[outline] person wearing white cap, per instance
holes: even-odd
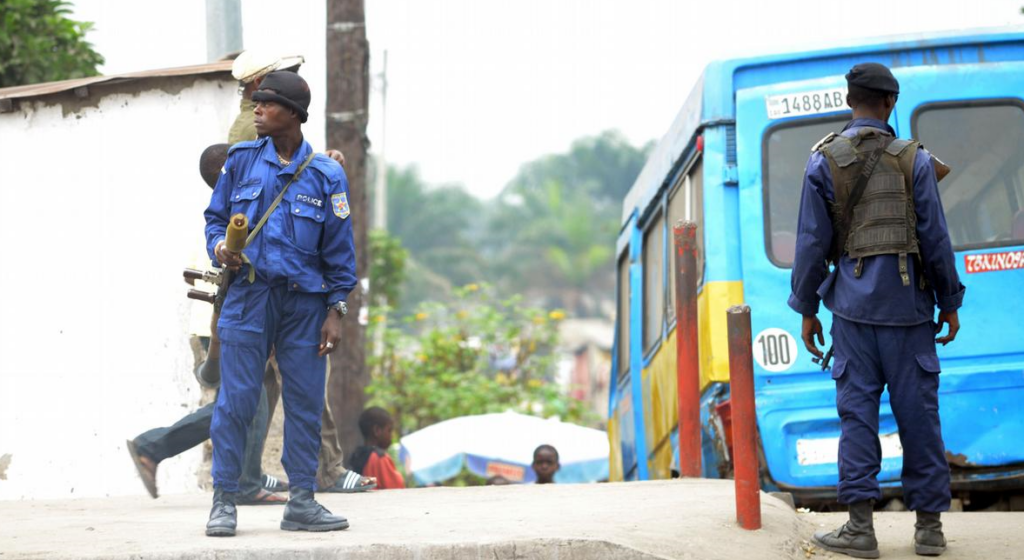
[[[264,76],[276,70],[285,70],[297,72],[304,60],[301,55],[285,56],[273,55],[252,50],[245,50],[239,54],[232,64],[232,76],[240,82],[240,90],[242,97],[240,104],[240,111],[229,131],[228,141],[231,145],[241,141],[253,140],[258,137],[254,126],[253,115],[255,104],[251,99],[252,94],[257,90]]]

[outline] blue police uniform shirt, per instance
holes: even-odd
[[[356,284],[354,241],[348,199],[348,182],[343,169],[337,162],[322,154],[317,154],[307,167],[289,187],[285,197],[244,253],[255,267],[257,279],[273,286],[287,283],[292,291],[326,294],[327,303],[343,302]],[[207,250],[212,260],[217,263],[214,248],[224,238],[229,217],[237,213],[247,214],[251,231],[298,168],[314,150],[304,139],[287,167],[279,163],[272,138],[264,137],[254,141],[239,142],[232,147],[205,213]],[[246,281],[247,272],[244,264],[241,273],[236,276],[235,282]]]
[[[965,290],[959,279],[930,155],[921,147],[915,157],[913,176],[914,205],[918,220],[916,228],[924,273],[929,285],[925,290],[919,290],[917,258],[908,259],[912,281],[910,286],[904,286],[898,273],[898,255],[881,255],[864,258],[862,274],[858,279],[854,274],[855,260],[844,254],[837,268],[830,272],[826,264],[833,233],[827,202],[835,200],[830,168],[824,155],[818,151],[812,154],[807,166],[801,196],[795,257],[791,279],[792,293],[788,302],[791,308],[805,316],[816,314],[822,301],[832,313],[851,321],[885,326],[911,326],[934,320],[935,304],[942,311],[954,311],[961,306]],[[843,129],[842,136],[853,137],[862,126],[882,129],[895,136],[894,130],[886,123],[873,119],[854,119]]]

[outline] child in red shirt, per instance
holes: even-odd
[[[349,468],[362,474],[366,477],[377,477],[377,489],[396,489],[405,488],[405,482],[386,450],[392,443],[393,420],[387,411],[379,407],[372,407],[363,411],[359,419],[359,427],[364,439],[364,445],[359,447],[349,456]]]

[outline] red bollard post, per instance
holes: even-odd
[[[697,226],[694,222],[680,221],[674,226],[675,264],[675,300],[676,322],[679,461],[680,477],[702,477],[701,450],[700,387],[698,341],[697,287],[699,271],[697,271]]]
[[[761,529],[760,489],[759,482],[759,463],[756,448],[757,434],[753,377],[752,337],[749,305],[731,306],[727,311],[727,326],[729,346],[733,455],[737,519],[742,528],[749,530]]]

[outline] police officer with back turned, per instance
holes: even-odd
[[[952,248],[938,192],[936,168],[943,168],[918,142],[895,138],[895,132],[887,123],[898,98],[899,84],[889,69],[879,63],[856,64],[846,76],[848,86],[847,104],[853,109],[853,119],[840,134],[830,134],[813,148],[803,183],[790,307],[803,315],[802,338],[809,352],[820,358],[823,354],[814,343],[825,344],[821,324],[816,316],[821,300],[833,314],[834,377],[837,389],[837,406],[840,422],[838,502],[849,506],[849,521],[834,531],[814,534],[816,544],[828,550],[860,558],[880,557],[873,527],[873,504],[882,497],[877,479],[882,458],[878,429],[880,396],[887,385],[903,449],[902,486],[907,507],[917,513],[913,544],[918,555],[940,555],[946,548],[939,513],[950,508],[950,474],[942,438],[938,410],[939,363],[935,346],[953,341],[959,329],[958,311],[965,291],[956,272]],[[936,339],[944,324],[949,326],[947,334]],[[938,323],[933,320],[936,304],[939,309]]]
[[[283,464],[290,480],[290,496],[281,525],[282,530],[330,531],[348,528],[348,520],[331,513],[314,500],[327,355],[338,345],[346,297],[356,284],[354,243],[348,200],[348,182],[341,166],[327,156],[316,154],[303,137],[300,124],[306,121],[311,95],[306,82],[294,72],[276,71],[267,75],[253,95],[255,128],[262,138],[233,145],[205,214],[207,248],[211,258],[238,271],[227,295],[218,324],[221,347],[221,386],[212,421],[214,499],[206,532],[210,536],[234,536],[237,522],[236,498],[246,426],[251,422],[259,399],[265,364],[273,347],[281,373],[285,415]],[[230,217],[240,213],[248,216],[249,242],[241,253],[230,252],[224,244]]]

